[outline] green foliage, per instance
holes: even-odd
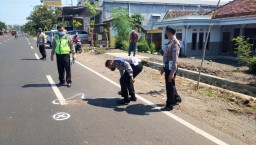
[[[135,24],[136,25],[142,25],[140,24],[144,21],[144,17],[139,13],[136,13],[131,16],[133,20],[133,21]]]
[[[248,64],[248,66],[250,70],[251,72],[252,70],[252,73],[256,74],[256,56],[255,56],[251,58]]]
[[[82,23],[76,20],[73,20],[73,24],[75,29],[78,29],[81,25],[82,27]]]
[[[45,6],[35,6],[33,11],[31,13],[29,17],[27,17],[28,22],[25,25],[25,29],[28,33],[33,34],[35,35],[38,29],[41,28],[44,30],[50,30],[54,25],[58,24],[58,22],[57,18],[61,16],[61,10],[57,9],[58,8],[53,8]]]
[[[139,52],[144,52],[151,51],[151,50],[147,41],[145,40],[143,40],[137,43],[137,47]]]
[[[84,5],[90,9],[91,14],[96,15],[97,13],[96,8],[97,10],[98,4],[97,0],[96,2],[95,0],[94,4],[92,4],[89,2],[84,2]]]
[[[251,57],[252,59],[252,49],[253,45],[249,43],[248,42],[249,39],[245,39],[245,37],[244,36],[240,36],[238,37],[233,39],[233,41],[237,42],[235,43],[236,49],[235,47],[236,53],[238,53],[240,60],[241,58],[241,63],[244,63],[248,65],[248,62],[249,64]]]
[[[115,44],[115,48],[123,50],[126,50],[127,51],[129,47],[128,41],[116,41]]]
[[[117,33],[117,38],[116,36],[117,41],[121,42],[124,41],[129,40],[129,36],[132,29],[133,23],[133,19],[129,17],[127,8],[125,7],[120,8],[122,9],[114,8],[113,9],[112,17],[113,19],[111,23],[111,24],[113,28]]]
[[[0,31],[2,31],[2,29],[6,29],[6,27],[7,27],[5,23],[0,21]]]
[[[157,52],[156,51],[156,47],[155,43],[152,42],[150,45],[150,49],[151,53]]]
[[[254,55],[253,57],[252,47],[253,49],[253,44],[251,44],[247,41],[250,39],[246,39],[243,35],[233,39],[233,41],[237,42],[235,43],[236,49],[235,47],[236,53],[238,53],[241,63],[245,63],[249,68],[251,71],[255,73],[256,71],[256,58]]]

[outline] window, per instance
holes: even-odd
[[[181,41],[182,39],[182,33],[176,33],[176,35],[177,39]]]
[[[209,32],[209,37],[208,37],[206,49],[208,50],[210,47],[210,38],[211,34]],[[206,32],[206,36],[207,38],[207,34]],[[207,39],[206,37],[205,39]],[[205,41],[205,43],[206,43],[206,42]]]
[[[202,32],[200,33],[199,34],[199,50],[202,50],[204,46],[203,47],[204,42],[203,44],[204,38],[204,33]]]
[[[192,45],[191,49],[194,50],[196,50],[197,38],[197,33],[192,33]]]

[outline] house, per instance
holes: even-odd
[[[155,27],[163,29],[162,34],[162,47],[164,47],[168,40],[164,37],[165,31],[165,26],[170,25],[177,29],[177,36],[183,44],[182,53],[185,56],[202,56],[203,50],[204,45],[206,41],[206,35],[210,25],[212,26],[209,37],[209,43],[207,44],[206,55],[210,56],[214,56],[222,54],[233,56],[235,55],[234,50],[234,44],[232,39],[238,36],[244,36],[250,38],[250,42],[254,45],[253,50],[255,53],[256,41],[256,0],[235,0],[222,6],[216,10],[216,15],[212,20],[210,13],[204,15],[192,14],[187,15],[178,17],[167,17],[160,22],[156,23]]]
[[[111,16],[113,12],[113,8],[117,8],[126,7],[129,12],[130,17],[133,14],[137,13],[141,14],[144,18],[144,20],[141,25],[143,29],[147,32],[146,38],[150,41],[154,41],[159,48],[160,48],[162,44],[161,40],[162,36],[161,34],[162,30],[155,28],[156,23],[161,22],[164,17],[166,16],[166,12],[171,10],[182,11],[190,11],[197,12],[206,11],[210,11],[216,8],[217,2],[210,1],[204,0],[196,0],[198,1],[192,0],[157,0],[157,2],[154,0],[98,0],[100,12],[94,17],[91,14],[90,19],[95,19],[96,27],[95,29],[96,33],[103,33],[103,28],[108,24],[110,32],[110,36],[115,34],[111,28],[111,25],[107,22],[110,22],[112,18]],[[85,1],[94,2],[94,0],[81,0],[78,2],[78,6],[81,7],[83,6]],[[77,14],[81,17],[83,15]]]

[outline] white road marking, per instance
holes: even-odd
[[[180,123],[185,126],[194,131],[198,134],[199,134],[213,142],[219,145],[228,145],[228,144],[213,136],[199,128],[186,121],[179,117],[175,115],[170,112],[162,111],[162,113],[163,113]],[[120,88],[120,85],[106,77],[90,68],[81,63],[77,61],[76,62],[76,63],[83,67],[99,76],[104,79],[111,83],[119,88]],[[136,97],[145,103],[153,107],[154,108],[159,108],[159,106],[140,96],[136,94]]]
[[[35,53],[35,55],[36,59],[40,59],[38,55],[38,54]]]
[[[66,100],[70,100],[74,98],[79,97],[82,99],[85,99],[85,94],[84,93],[81,93],[77,94],[71,97],[64,99]],[[55,100],[54,101],[53,99],[52,104],[59,105],[60,105],[60,103],[58,99]]]
[[[69,119],[71,115],[65,112],[61,112],[57,113],[53,115],[53,119],[57,120],[55,121],[60,121]]]
[[[33,49],[33,46],[31,46],[31,49]]]
[[[47,78],[49,82],[50,83],[53,90],[61,105],[66,105],[67,104],[64,97],[63,96],[57,87],[55,83],[50,75],[46,75]]]
[[[30,46],[31,43],[28,42]]]

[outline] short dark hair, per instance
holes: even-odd
[[[166,31],[172,33],[174,36],[176,34],[176,30],[170,26],[166,26]]]
[[[109,67],[107,66],[113,61],[111,60],[106,60],[105,65],[105,67]]]
[[[61,28],[65,26],[63,24],[59,24],[57,27],[57,29],[60,29]]]

